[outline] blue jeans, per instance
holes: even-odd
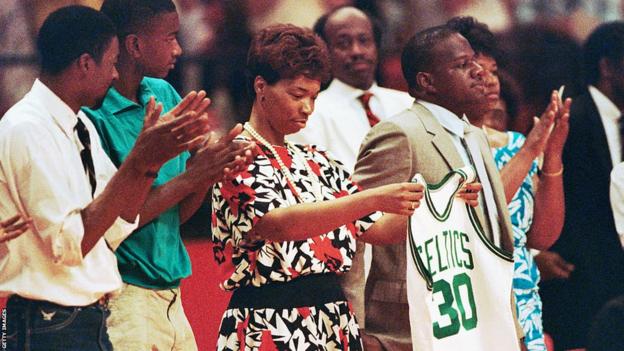
[[[109,314],[108,308],[104,304],[96,303],[87,306],[71,307],[58,305],[50,302],[26,299],[13,294],[7,302],[7,350],[34,351],[42,350],[51,351],[112,351],[112,346],[109,340],[106,327],[106,319]]]

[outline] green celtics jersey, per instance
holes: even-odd
[[[426,186],[425,196],[420,206],[409,219],[407,241],[407,286],[411,331],[414,351],[449,351],[453,350],[472,351],[494,350],[501,351],[519,351],[511,303],[513,264],[512,254],[497,247],[484,235],[474,210],[456,195],[463,182],[473,182],[476,174],[470,166],[450,172],[438,185],[428,185],[419,173],[414,180]]]

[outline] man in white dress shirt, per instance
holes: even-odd
[[[193,145],[207,128],[207,118],[196,118],[193,113],[174,114],[165,122],[158,122],[161,108],[152,102],[147,109],[144,126],[131,153],[118,171],[103,151],[93,125],[80,110],[80,106],[95,106],[99,104],[113,81],[118,75],[115,66],[119,50],[114,26],[107,17],[95,10],[81,6],[71,6],[57,10],[46,19],[38,35],[37,44],[41,60],[41,75],[27,95],[7,112],[0,122],[0,219],[18,214],[32,219],[32,225],[23,235],[4,244],[4,255],[0,269],[0,295],[8,296],[6,322],[7,350],[111,350],[105,326],[107,297],[122,286],[113,250],[136,226],[138,212],[161,165],[174,156]]]
[[[342,7],[321,17],[314,26],[315,32],[325,40],[328,46],[332,63],[332,73],[334,78],[328,88],[320,93],[315,103],[315,108],[305,128],[298,133],[291,136],[290,140],[306,144],[315,144],[330,152],[337,160],[341,161],[349,172],[353,171],[359,147],[365,135],[377,121],[385,119],[410,107],[414,100],[408,93],[381,87],[374,81],[378,60],[378,45],[381,38],[380,30],[364,12],[353,7]]]

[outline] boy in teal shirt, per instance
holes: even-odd
[[[213,183],[222,177],[224,167],[232,168],[232,162],[239,162],[246,151],[231,145],[231,135],[220,143],[220,148],[201,148],[192,158],[187,151],[167,162],[159,171],[152,191],[140,213],[139,228],[122,243],[116,251],[119,269],[125,284],[121,294],[110,301],[111,315],[107,322],[110,338],[116,350],[150,350],[156,348],[160,350],[197,350],[192,330],[182,308],[179,287],[181,280],[191,274],[190,259],[180,237],[180,225],[198,209]],[[120,45],[120,54],[117,66],[119,78],[108,92],[100,108],[84,110],[94,123],[101,137],[103,147],[117,167],[124,161],[142,127],[142,118],[147,101],[153,96],[163,107],[163,112],[172,109],[181,99],[172,86],[163,80],[182,52],[176,38],[179,26],[179,21],[175,6],[171,0],[104,0],[101,11],[112,19],[117,28]],[[209,105],[208,99],[194,99],[193,109],[202,113]],[[206,93],[200,92],[200,98]]]

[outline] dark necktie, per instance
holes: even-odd
[[[372,127],[377,124],[380,120],[372,111],[369,104],[370,100],[370,99],[373,95],[372,93],[368,92],[364,92],[363,94],[358,97],[358,98],[362,104],[366,113],[368,121],[371,127]]]
[[[78,122],[74,128],[83,147],[82,151],[80,153],[81,161],[82,161],[85,172],[88,176],[91,187],[91,193],[93,197],[96,187],[96,179],[94,165],[92,156],[91,151],[91,142],[88,130],[82,121],[78,117]]]

